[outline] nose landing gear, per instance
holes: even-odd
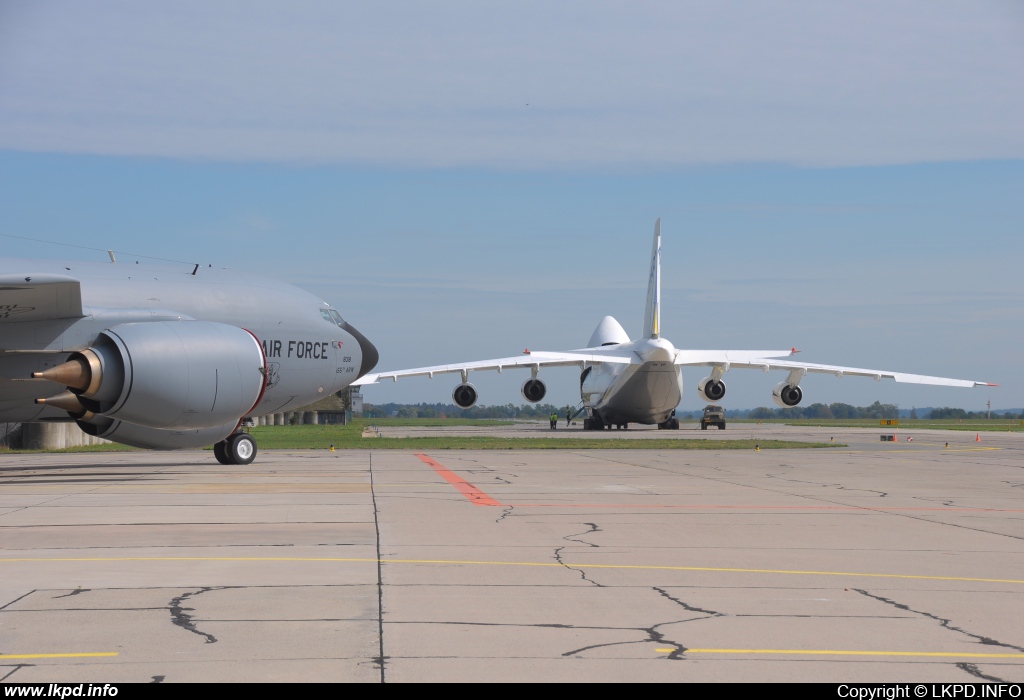
[[[249,465],[254,459],[257,452],[257,445],[255,440],[249,433],[235,433],[224,440],[215,444],[213,450],[218,463],[225,465]]]

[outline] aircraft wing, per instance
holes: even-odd
[[[83,316],[80,281],[69,276],[49,274],[8,274],[0,274],[0,325],[4,324],[78,317]]]
[[[368,374],[356,380],[352,385],[363,385],[374,384],[383,379],[390,379],[394,381],[401,377],[424,376],[432,377],[436,374],[494,370],[500,371],[510,368],[532,368],[566,366],[582,366],[586,364],[606,363],[621,364],[639,364],[640,360],[635,356],[616,354],[596,348],[565,352],[546,352],[538,351],[511,357],[394,371]]]
[[[738,366],[739,363],[770,358],[787,357],[797,352],[795,348],[787,350],[766,350],[762,351],[756,350],[731,351],[725,350],[678,350],[674,364],[689,366],[704,366],[734,364]]]
[[[783,370],[805,374],[808,372],[832,374],[838,377],[849,376],[861,376],[880,380],[884,378],[892,379],[897,382],[971,388],[977,386],[998,386],[988,382],[922,375],[890,371],[808,363],[774,359],[770,355],[738,357],[753,351],[745,351],[738,353],[727,351],[681,351],[675,364],[694,366],[723,366],[727,369],[736,368],[744,368],[759,369],[765,372],[773,370]]]

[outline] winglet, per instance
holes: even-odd
[[[660,217],[656,220],[652,250],[649,277],[649,282],[642,338],[660,338],[660,264],[661,222]]]
[[[801,352],[801,351],[794,347],[793,347],[790,352],[791,355],[796,354]]]

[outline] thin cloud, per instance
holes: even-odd
[[[109,1],[88,4],[44,1],[5,6],[0,23],[0,149],[210,160],[353,164],[386,167],[477,167],[512,169],[668,168],[691,164],[764,162],[827,166],[1024,157],[1024,40],[1024,14],[1011,4],[942,2],[829,4],[796,2],[762,3],[489,3],[187,2],[159,5]]]

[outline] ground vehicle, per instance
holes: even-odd
[[[710,404],[703,409],[703,416],[700,421],[700,426],[701,430],[706,430],[709,425],[717,425],[720,430],[724,430],[726,426],[725,415],[725,411],[724,407],[718,405]]]

